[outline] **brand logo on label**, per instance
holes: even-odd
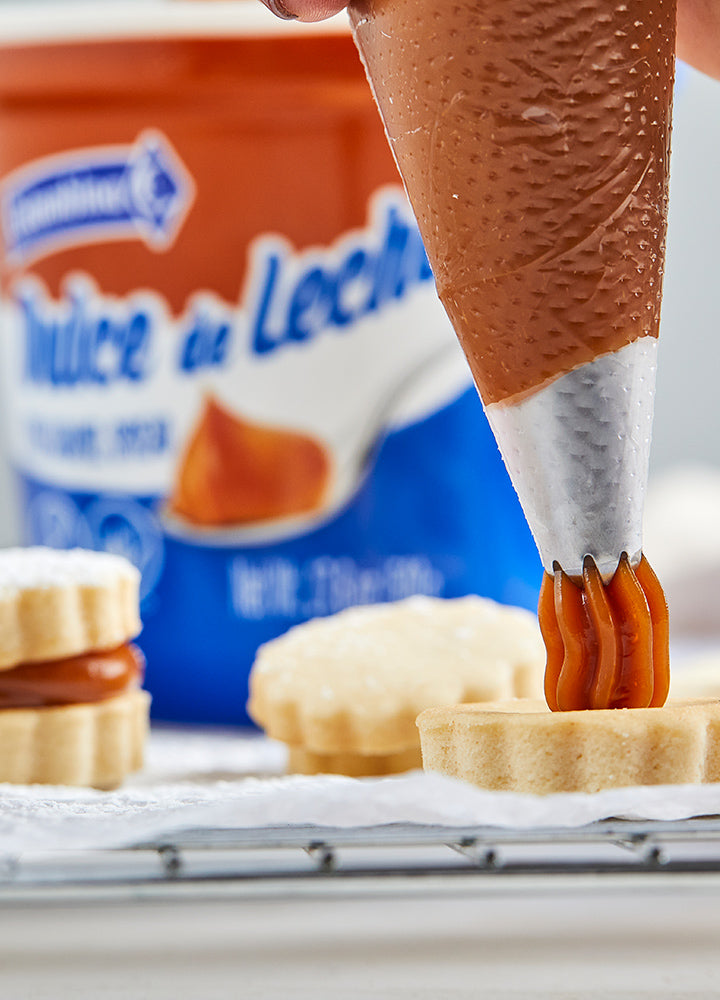
[[[2,226],[7,256],[12,261],[28,261],[73,246],[94,242],[136,239],[158,252],[168,249],[175,240],[194,198],[194,185],[191,177],[165,136],[155,130],[141,133],[134,145],[89,148],[40,160],[11,175],[5,182],[2,203]]]

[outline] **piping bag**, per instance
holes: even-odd
[[[464,350],[483,404],[536,542],[545,571],[537,610],[547,650],[546,697],[551,710],[662,706],[669,686],[667,609],[662,589],[642,553],[642,517],[650,448],[665,241],[675,37],[675,0],[353,0],[349,11],[355,39],[422,235],[440,295]]]

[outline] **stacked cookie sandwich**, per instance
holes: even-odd
[[[82,550],[58,551],[42,548],[0,550],[0,782],[65,784],[112,788],[142,765],[143,747],[148,726],[149,695],[141,689],[144,667],[143,654],[130,642],[141,630],[138,607],[139,572],[120,556]]]

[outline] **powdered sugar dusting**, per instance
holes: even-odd
[[[139,580],[139,572],[127,559],[118,555],[79,549],[61,551],[42,547],[0,549],[0,596],[6,597],[16,592],[27,589],[46,589],[68,586],[92,587],[108,585],[120,579]]]

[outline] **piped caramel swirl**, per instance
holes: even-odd
[[[553,575],[545,574],[540,593],[538,616],[547,652],[545,694],[548,705],[552,711],[591,709],[660,707],[666,702],[669,686],[669,635],[667,606],[661,585],[644,556],[635,569],[624,553],[611,580],[605,585],[592,558],[586,557],[581,581],[574,581],[557,566]]]

